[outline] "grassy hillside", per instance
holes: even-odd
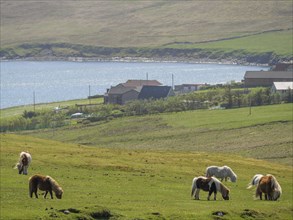
[[[1,219],[109,219],[109,215],[114,219],[241,219],[290,219],[292,215],[292,167],[282,165],[265,161],[249,159],[237,156],[233,154],[222,154],[187,152],[122,149],[99,148],[35,138],[28,136],[21,136],[10,134],[1,134],[1,185],[0,189],[1,207]],[[232,192],[230,201],[224,201],[219,194],[216,202],[206,200],[207,192],[200,192],[201,200],[197,201],[191,199],[190,194],[191,182],[194,176],[203,175],[207,165],[219,165],[225,164],[231,166],[238,176],[237,183],[225,182]],[[61,200],[53,199],[32,199],[28,197],[28,176],[18,175],[16,170],[11,169],[17,160],[18,154],[23,150],[28,150],[32,155],[33,159],[28,175],[39,173],[53,176],[64,189],[64,194]],[[255,173],[270,173],[276,176],[282,187],[283,193],[279,202],[273,202],[254,200],[253,195],[254,190],[247,190],[246,186]],[[219,217],[212,213],[222,212],[226,215]],[[69,210],[69,214],[64,214],[62,210]],[[156,145],[152,145],[151,149],[156,149]]]
[[[279,162],[285,164],[292,165],[293,152],[292,151],[292,104],[284,104],[280,105],[276,105],[257,107],[253,107],[249,116],[249,108],[245,108],[226,110],[199,110],[186,112],[134,117],[127,117],[89,125],[79,125],[75,127],[58,128],[57,130],[41,130],[24,133],[41,138],[58,140],[59,141],[98,147],[115,149],[160,150],[189,151],[198,152],[198,151],[213,152],[228,154],[232,153],[247,157],[262,159]]]
[[[220,46],[221,50],[241,49],[249,53],[258,52],[273,52],[277,55],[292,57],[292,41],[288,38],[289,34],[286,30],[292,31],[292,1],[252,1],[246,0],[240,1],[132,1],[64,1],[44,1],[40,2],[30,1],[1,1],[1,56],[9,55],[14,56],[46,56],[50,55],[81,56],[99,56],[99,54],[86,54],[85,48],[71,49],[75,45],[79,45],[103,48],[103,47],[116,48],[135,48],[139,49],[152,48],[158,48],[175,43],[180,49],[190,44],[197,48],[212,48]],[[221,41],[223,39],[238,37],[246,37],[255,34],[275,30],[284,30],[280,32],[273,32],[273,36],[259,35],[260,41],[253,38],[245,39],[240,42]],[[18,45],[34,45],[44,44],[42,48],[34,49],[29,46],[18,47]],[[221,45],[207,43],[198,45],[197,43],[210,41],[219,40]],[[56,48],[56,44],[62,44],[68,46]],[[129,53],[118,53],[119,56],[134,54]],[[147,55],[143,49],[139,56]],[[279,35],[286,35],[287,37],[279,39]],[[117,55],[113,52],[107,55]],[[263,42],[262,37],[266,38]]]

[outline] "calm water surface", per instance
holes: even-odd
[[[211,84],[224,83],[232,81],[240,81],[244,78],[245,71],[254,70],[267,70],[267,67],[232,65],[206,64],[174,63],[160,63],[146,62],[142,63],[118,62],[45,62],[20,61],[3,61],[1,63],[1,109],[14,106],[32,104],[33,102],[33,95],[35,92],[35,102],[40,103],[85,98],[90,94],[104,94],[107,88],[114,86],[129,79],[155,79],[159,81],[164,85],[172,86],[172,74],[174,77],[174,85],[186,83],[207,83]]]

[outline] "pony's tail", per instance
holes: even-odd
[[[19,164],[20,163],[16,163],[13,167],[13,169],[17,169]]]
[[[192,183],[191,192],[191,197],[195,196],[194,195],[195,190],[197,187],[196,186],[196,182],[197,178],[194,178]]]
[[[258,185],[260,178],[264,175],[258,174],[256,174],[251,180],[247,187],[247,189],[249,189],[256,185]]]
[[[29,197],[31,197],[33,190],[33,184],[32,177],[30,177],[29,180]]]

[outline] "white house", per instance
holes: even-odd
[[[272,88],[272,92],[275,93],[279,93],[281,95],[285,95],[290,89],[291,93],[293,89],[293,83],[292,81],[290,82],[273,82]]]

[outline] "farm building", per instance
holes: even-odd
[[[104,103],[111,104],[118,104],[122,105],[129,101],[137,99],[139,92],[135,87],[126,87],[121,84],[118,85],[109,89],[107,93],[105,94],[104,99]]]
[[[187,93],[199,90],[201,87],[207,85],[205,84],[183,84],[179,85],[175,85],[174,87],[174,91],[178,93]]]
[[[160,87],[161,83],[156,80],[129,80],[125,83],[121,83],[116,86],[110,88],[104,96],[104,103],[113,104],[118,104],[122,105],[130,101],[138,99],[138,96],[144,85],[145,86],[153,86]]]
[[[272,88],[272,92],[274,93],[278,93],[283,96],[284,95],[290,91],[291,93],[293,90],[293,81],[289,82],[274,82]]]
[[[174,96],[175,94],[171,86],[150,86],[146,85],[144,86],[143,86],[138,96],[138,99],[144,100],[147,99],[155,99],[166,98],[170,96]]]
[[[274,82],[289,82],[293,81],[293,72],[291,71],[248,71],[245,73],[244,80],[245,87],[252,87],[261,86],[270,87],[272,86]]]

